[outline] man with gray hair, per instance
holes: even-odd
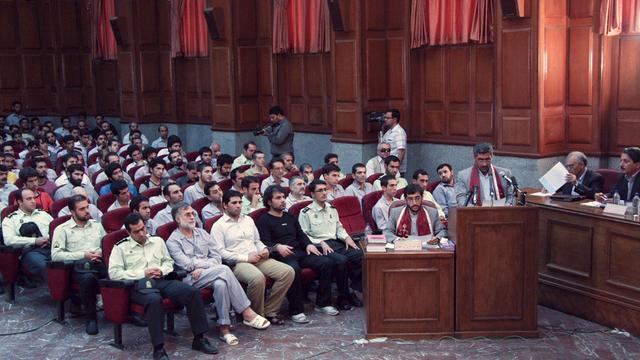
[[[564,164],[568,171],[567,175],[565,177],[566,182],[561,188],[557,190],[557,193],[567,195],[580,195],[592,199],[594,199],[595,194],[602,191],[604,183],[604,179],[602,175],[587,168],[588,159],[584,153],[577,151],[573,151],[566,156]]]
[[[459,172],[455,182],[456,199],[459,206],[467,206],[472,204],[476,206],[492,206],[501,204],[510,205],[514,205],[516,199],[513,188],[509,182],[504,177],[511,178],[511,173],[509,169],[494,166],[492,163],[494,152],[493,146],[488,143],[480,143],[473,146],[474,165]],[[467,198],[472,200],[467,202]]]
[[[306,201],[312,199],[310,197],[305,195],[305,182],[302,176],[293,176],[289,181],[290,192],[286,199],[285,204],[286,204],[286,209],[290,208],[295,204],[299,202]]]
[[[213,237],[205,231],[196,227],[197,213],[189,204],[182,202],[175,205],[172,210],[172,215],[178,226],[170,236],[166,243],[170,254],[176,265],[188,273],[183,282],[201,289],[210,287],[213,291],[214,302],[218,316],[218,323],[220,327],[220,339],[230,345],[238,345],[238,338],[230,332],[230,312],[231,308],[243,316],[245,323],[255,328],[263,329],[271,325],[267,320],[252,310],[250,301],[247,297],[242,287],[229,267],[222,264],[222,258],[217,250]]]
[[[390,155],[391,149],[391,145],[386,142],[381,142],[377,147],[377,155],[367,161],[366,166],[366,173],[367,177],[372,175],[376,173],[384,173],[385,171],[384,160]]]

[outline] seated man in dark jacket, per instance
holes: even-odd
[[[587,168],[587,156],[581,152],[575,151],[568,154],[565,160],[565,165],[568,171],[568,173],[565,178],[566,183],[556,192],[567,195],[581,195],[591,199],[594,199],[595,194],[601,192],[603,188],[604,180],[603,176],[596,172]]]

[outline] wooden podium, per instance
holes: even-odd
[[[537,337],[537,264],[538,210],[534,207],[488,207],[472,208],[452,208],[449,213],[449,237],[456,242],[455,271],[455,327],[454,332],[457,337],[494,336],[503,336],[516,335],[526,337]]]

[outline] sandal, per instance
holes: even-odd
[[[259,330],[263,330],[269,327],[270,326],[270,322],[266,319],[260,315],[256,315],[251,321],[243,320],[243,324]]]
[[[266,317],[269,322],[273,325],[285,325],[285,321],[276,315],[272,316],[268,316]]]
[[[227,334],[219,336],[219,339],[229,345],[233,346],[238,345],[239,341],[237,337],[234,335],[230,333],[227,333]]]

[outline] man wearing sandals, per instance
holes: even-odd
[[[163,298],[168,298],[187,309],[187,314],[194,337],[192,344],[192,349],[208,354],[217,354],[217,348],[210,343],[204,335],[209,330],[208,323],[199,289],[177,280],[170,280],[163,278],[173,271],[174,262],[170,256],[164,241],[158,237],[147,235],[145,224],[139,214],[131,213],[124,218],[124,225],[130,236],[116,243],[111,253],[108,272],[111,279],[116,280],[132,280],[136,283],[131,291],[131,301],[144,306],[144,317],[147,324],[153,347],[153,359],[168,359],[164,346],[163,330],[164,318]]]
[[[229,313],[231,308],[242,315],[246,324],[257,329],[265,329],[271,324],[267,320],[252,310],[250,306],[250,302],[240,284],[228,266],[222,264],[220,255],[215,248],[215,243],[212,237],[205,231],[196,227],[195,217],[197,216],[195,210],[185,203],[180,203],[172,209],[172,215],[178,226],[167,241],[168,250],[177,265],[189,274],[183,281],[200,289],[210,287],[213,291],[214,303],[218,316],[218,321],[221,340],[230,345],[238,345],[238,338],[230,332],[230,322]]]
[[[258,231],[251,217],[241,215],[242,203],[242,194],[234,190],[229,190],[223,194],[223,206],[226,213],[212,226],[211,233],[217,246],[218,251],[226,261],[233,263],[233,272],[240,282],[247,284],[247,292],[253,309],[258,313],[266,317],[272,324],[281,325],[285,322],[277,316],[285,296],[294,279],[295,272],[290,266],[273,259],[269,259],[269,251],[260,240]],[[274,281],[270,294],[265,302],[266,276]]]

